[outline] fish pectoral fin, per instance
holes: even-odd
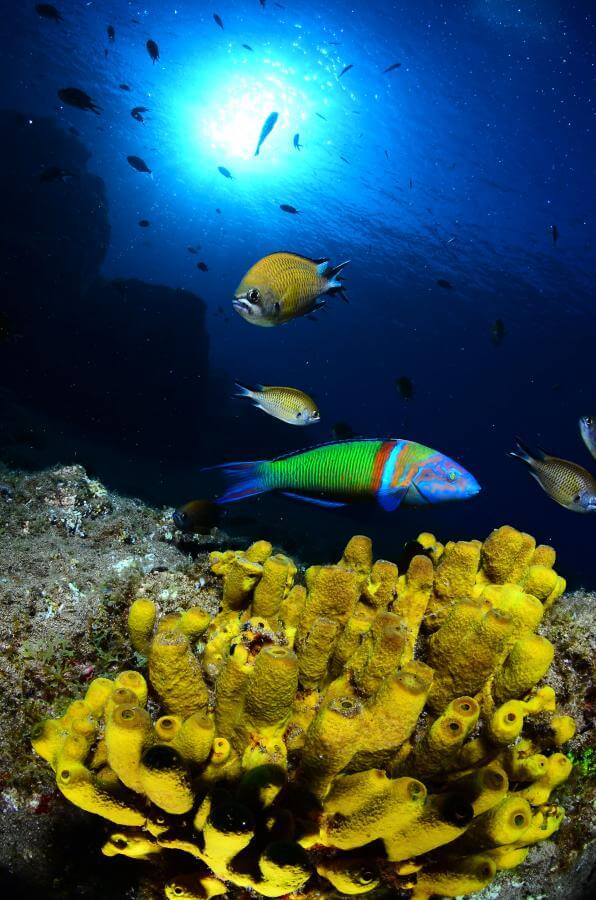
[[[405,486],[387,491],[380,491],[378,494],[378,502],[381,507],[388,512],[392,512],[396,510],[404,499],[408,491],[409,486]]]
[[[293,499],[296,499],[326,508],[339,508],[348,505],[344,502],[334,501],[317,498],[289,491],[281,491],[284,495]]]

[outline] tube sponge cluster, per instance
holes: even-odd
[[[548,607],[563,591],[566,583],[554,572],[555,552],[508,526],[495,530],[487,540],[441,544],[428,532],[419,536],[420,552],[402,575],[391,561],[374,560],[369,539],[354,536],[336,565],[309,567],[299,583],[295,564],[262,540],[241,551],[214,552],[211,568],[223,581],[221,611],[213,618],[198,607],[162,616],[154,602],[140,597],[129,610],[129,632],[135,650],[147,657],[147,677],[133,670],[91,682],[84,699],[73,702],[61,718],[39,723],[32,745],[55,771],[57,787],[69,801],[115,825],[102,853],[155,861],[172,849],[189,857],[183,873],[165,883],[165,897],[191,900],[247,889],[266,897],[365,894],[379,887],[420,900],[435,895],[452,897],[481,890],[501,871],[521,864],[532,845],[554,835],[565,814],[550,795],[570,774],[571,763],[559,748],[575,734],[573,719],[558,714],[553,689],[540,684],[553,659],[554,647],[535,631]]]

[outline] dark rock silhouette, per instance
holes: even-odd
[[[89,460],[89,448],[102,444],[126,456],[133,472],[135,457],[159,459],[166,469],[170,460],[195,460],[201,432],[199,415],[182,417],[185,410],[200,409],[208,379],[208,341],[203,300],[189,292],[133,280],[107,281],[99,275],[111,234],[104,182],[85,168],[90,155],[78,138],[62,130],[53,119],[29,119],[13,111],[0,111],[0,189],[3,199],[0,209],[0,311],[10,326],[10,338],[3,341],[0,356],[0,383],[22,410],[29,408],[50,423],[50,430],[63,429],[69,436],[63,451],[72,459],[74,430],[87,445],[84,455]],[[58,461],[56,434],[34,458],[27,457],[22,464],[45,465]],[[40,181],[40,174],[51,164],[74,173],[68,180]],[[104,468],[102,474],[109,482],[126,490],[130,485],[123,470],[114,478]],[[12,452],[10,462],[22,462]],[[142,487],[133,478],[132,483],[139,492]]]

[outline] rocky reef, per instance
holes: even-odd
[[[330,897],[367,893],[376,897],[421,898],[467,894],[510,897],[536,892],[549,897],[581,897],[590,862],[587,810],[590,802],[589,709],[586,673],[590,652],[581,634],[582,602],[563,595],[565,582],[555,571],[555,550],[506,525],[484,540],[441,544],[432,534],[421,534],[406,572],[386,560],[373,560],[372,544],[365,536],[351,539],[338,564],[302,569],[264,540],[242,550],[212,550],[204,586],[174,595],[165,588],[171,578],[188,584],[185,573],[159,572],[161,590],[138,578],[126,593],[126,613],[131,651],[90,681],[85,691],[33,727],[34,751],[53,769],[56,787],[70,804],[106,823],[101,848],[110,865],[136,860],[141,896],[189,899],[216,895]],[[568,655],[558,659],[557,642]]]

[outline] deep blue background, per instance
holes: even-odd
[[[548,499],[520,465],[504,457],[515,436],[596,469],[579,438],[577,417],[596,411],[594,298],[596,177],[594,23],[588,2],[479,0],[388,3],[300,2],[216,2],[92,2],[57,2],[65,20],[58,24],[38,18],[31,3],[4,13],[0,25],[0,107],[21,111],[32,126],[49,116],[67,135],[73,127],[90,158],[80,165],[103,180],[111,233],[101,275],[184,289],[204,298],[209,342],[193,338],[188,294],[172,295],[148,343],[143,322],[153,295],[124,303],[118,293],[98,311],[80,290],[80,303],[63,314],[88,321],[76,348],[71,391],[51,372],[69,361],[34,330],[39,307],[28,288],[10,301],[22,311],[17,336],[0,345],[7,414],[28,417],[45,433],[44,445],[26,459],[30,465],[81,459],[111,486],[170,505],[219,489],[213,475],[199,475],[200,466],[236,459],[265,458],[330,439],[332,423],[343,419],[362,435],[408,437],[443,451],[471,469],[484,490],[472,503],[388,515],[360,508],[339,513],[300,506],[282,498],[264,498],[242,508],[257,518],[253,530],[287,543],[311,561],[337,555],[344,538],[356,530],[373,535],[379,555],[392,556],[421,529],[436,531],[441,538],[480,537],[507,521],[559,549],[559,568],[573,586],[596,586],[593,563],[596,518],[571,514]],[[280,249],[352,262],[346,270],[350,306],[334,298],[317,317],[274,329],[251,328],[232,312],[231,296],[246,269],[263,254]],[[310,391],[320,404],[322,423],[306,429],[290,428],[229,397],[234,379],[292,385]],[[109,370],[111,342],[125,343],[128,369],[121,391],[109,389],[114,418],[106,414],[100,365]],[[61,105],[56,92],[67,85],[82,88],[103,108],[100,117]],[[209,383],[193,388],[187,365],[194,352],[209,356]],[[256,159],[252,155],[262,121],[275,108],[281,118]],[[413,379],[415,396],[406,402],[394,388],[400,374]],[[145,158],[153,175],[138,174],[125,161],[131,153]],[[505,322],[505,341],[494,347],[490,328],[497,317]],[[161,59],[153,66],[144,46],[149,37],[159,44]],[[149,107],[143,125],[129,115],[133,106]],[[72,199],[77,185],[51,186]],[[280,202],[299,208],[297,217],[280,211]],[[227,166],[235,179],[225,180],[216,167]],[[116,28],[116,41],[108,43],[106,25]],[[291,143],[296,131],[304,147],[299,153]],[[402,67],[385,75],[382,70],[398,60]],[[450,280],[452,291],[437,286],[439,278]],[[48,359],[41,385],[39,359]],[[13,447],[4,457],[20,461]]]

